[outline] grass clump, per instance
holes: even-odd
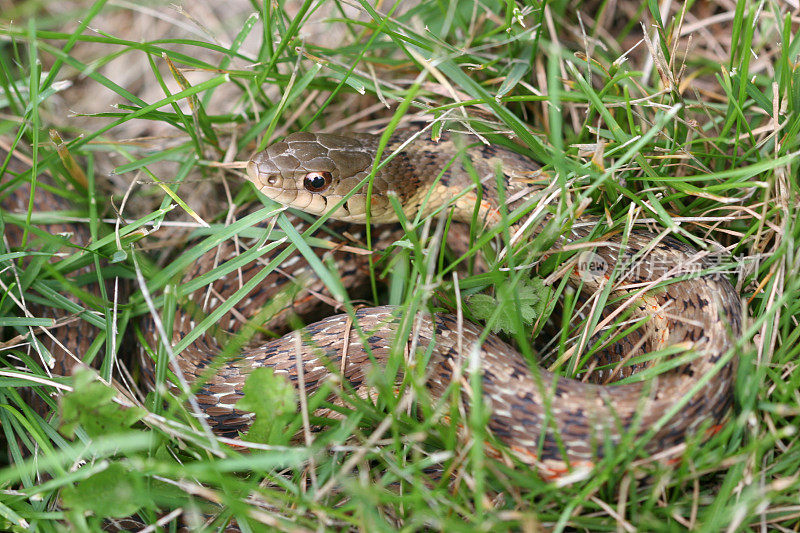
[[[423,2],[374,5],[368,2],[226,2],[224,13],[206,7],[142,7],[104,2],[18,3],[0,13],[0,136],[32,156],[30,177],[49,172],[54,182],[38,185],[63,195],[71,207],[49,212],[3,213],[2,224],[25,229],[28,253],[0,249],[0,324],[5,330],[0,350],[0,420],[8,462],[0,471],[0,522],[14,530],[98,529],[104,521],[129,516],[170,530],[179,520],[217,530],[234,519],[242,529],[573,529],[604,530],[797,528],[800,484],[798,330],[800,282],[797,163],[800,98],[796,12],[787,3],[737,1],[679,5],[661,13],[653,2],[547,3]],[[214,436],[162,387],[148,399],[121,356],[141,317],[156,309],[166,325],[186,295],[225,273],[222,266],[202,280],[181,284],[180,273],[206,252],[231,239],[257,239],[234,269],[273,250],[256,225],[279,212],[270,204],[233,219],[240,206],[259,199],[241,177],[241,160],[291,131],[381,128],[415,112],[425,112],[543,161],[562,192],[553,204],[566,220],[585,210],[601,217],[605,226],[625,231],[641,226],[668,233],[720,257],[719,269],[729,273],[752,316],[735,348],[739,361],[734,415],[721,431],[707,442],[689,441],[677,462],[668,465],[623,453],[606,459],[590,476],[567,483],[549,483],[521,465],[493,459],[477,437],[467,449],[458,429],[483,435],[480,408],[465,416],[457,401],[441,409],[417,395],[413,410],[377,377],[378,401],[352,399],[352,407],[328,404],[325,391],[307,401],[340,412],[335,421],[312,419],[327,429],[298,445],[275,439],[243,449]],[[102,380],[89,383],[105,409],[139,416],[104,433],[81,423],[70,440],[59,432],[59,407],[51,394],[68,392],[81,381],[43,371],[44,349],[29,349],[29,332],[52,323],[35,314],[26,317],[15,298],[21,286],[29,304],[66,309],[70,320],[91,322],[99,332],[82,359],[95,365]],[[437,233],[436,219],[412,221],[391,262],[372,262],[373,294],[368,299],[419,309],[434,295],[445,301],[500,283],[518,286],[522,274],[498,270],[453,281],[452,268],[431,263],[430,236]],[[87,227],[91,237],[84,249],[66,246],[63,238],[36,230],[34,223],[75,221]],[[325,243],[277,216],[275,234],[303,252]],[[334,295],[346,297],[334,267],[320,260],[313,266]],[[202,319],[175,352],[213,328],[228,309]],[[561,334],[542,350],[555,360],[567,351],[569,338]],[[155,347],[157,383],[167,376],[166,356]],[[490,239],[474,236],[465,264],[474,259]],[[286,257],[269,257],[254,287]],[[27,389],[48,406],[45,415],[30,407]],[[559,270],[555,258],[539,266],[543,277]],[[116,278],[133,284],[131,295],[122,297]],[[0,197],[18,184],[6,176],[0,185]],[[48,138],[51,128],[64,140],[59,152]],[[86,288],[100,279],[105,290],[95,295]],[[243,289],[225,303],[230,309],[247,293]],[[536,246],[545,250],[554,237],[546,234]],[[305,427],[299,412],[286,426]],[[580,305],[566,296],[566,312]],[[431,467],[444,470],[431,481]]]

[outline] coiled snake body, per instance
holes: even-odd
[[[571,278],[589,295],[601,289],[621,260],[637,259],[620,282],[613,279],[615,295],[638,292],[631,307],[634,317],[646,319],[636,334],[605,349],[602,357],[612,360],[679,345],[692,354],[675,367],[650,380],[608,386],[559,377],[542,369],[531,369],[516,350],[492,334],[482,341],[482,328],[445,313],[404,316],[401,309],[391,307],[361,308],[352,315],[337,315],[307,326],[298,339],[292,334],[246,350],[211,374],[197,395],[198,403],[217,432],[234,433],[248,425],[247,415],[232,408],[251,369],[269,365],[298,383],[298,365],[307,392],[313,391],[334,370],[355,387],[365,386],[369,367],[386,364],[389,358],[415,347],[415,354],[426,355],[425,383],[433,398],[440,398],[456,379],[465,379],[470,361],[479,361],[484,401],[490,409],[489,429],[521,459],[551,477],[578,466],[590,466],[626,437],[647,436],[644,452],[654,453],[679,443],[703,426],[709,429],[720,423],[731,405],[736,359],[728,354],[741,330],[741,309],[738,296],[728,281],[714,274],[686,275],[686,265],[707,266],[692,248],[672,238],[634,230],[624,243],[620,234],[605,235],[594,252],[608,268],[593,276],[574,269]],[[406,144],[413,132],[401,129],[388,140],[382,157],[394,154],[368,181],[378,150],[380,136],[297,133],[253,156],[248,164],[248,177],[262,193],[283,204],[319,215],[331,212],[332,219],[365,223],[368,193],[371,187],[370,222],[395,222],[392,194],[408,219],[446,209],[458,220],[491,227],[501,222],[501,197],[509,214],[542,200],[548,189],[536,163],[503,147],[482,144],[453,135],[436,142],[420,138]],[[218,322],[233,330],[236,315],[252,316],[252,309],[272,296],[266,287],[300,276],[301,262],[290,258]],[[177,356],[180,367],[190,380],[199,377],[221,349],[216,338],[198,338]],[[254,277],[267,261],[277,258],[282,249],[276,249],[238,274],[238,284],[224,277],[203,304],[212,308]],[[186,277],[193,278],[212,268],[234,252],[230,246],[198,260]],[[173,345],[196,327],[193,316],[179,313],[173,329]],[[361,265],[345,252],[336,257],[350,260],[340,271],[341,278],[357,277]],[[303,297],[325,291],[320,281],[314,279],[288,308],[302,306]],[[576,223],[559,244],[563,245],[589,236],[591,231]],[[522,217],[509,228],[522,236],[529,217]],[[377,236],[377,242],[397,238],[389,233]],[[661,279],[669,282],[642,293]],[[537,223],[553,219],[546,212]],[[356,193],[341,202],[355,187]]]

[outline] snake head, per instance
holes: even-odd
[[[364,134],[349,136],[301,132],[290,134],[284,139],[253,155],[247,165],[247,173],[250,181],[266,196],[284,205],[316,215],[330,213],[331,218],[352,222],[365,222],[367,185],[358,186],[369,175],[373,165],[375,153],[373,136]],[[374,222],[394,221],[394,214],[386,196],[388,185],[377,175],[373,185],[373,194],[370,209],[370,220]],[[335,207],[354,189],[358,189],[340,207]]]

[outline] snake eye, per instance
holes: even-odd
[[[313,193],[318,193],[324,191],[330,184],[332,180],[332,176],[330,172],[322,171],[324,172],[310,172],[305,175],[304,180],[304,188]]]

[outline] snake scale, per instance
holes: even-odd
[[[545,477],[556,477],[575,468],[593,466],[612,447],[647,434],[643,452],[652,455],[676,445],[700,429],[712,430],[720,425],[732,405],[736,358],[729,353],[741,331],[742,309],[738,295],[727,279],[715,273],[697,273],[697,267],[709,267],[693,248],[677,240],[634,229],[624,240],[620,232],[607,233],[592,252],[608,267],[592,276],[573,268],[569,280],[588,297],[601,290],[615,268],[623,271],[612,292],[617,296],[638,292],[629,308],[645,325],[600,352],[605,363],[677,345],[692,355],[652,379],[611,386],[557,376],[541,368],[532,368],[513,347],[492,334],[484,339],[483,328],[446,313],[419,313],[412,317],[413,329],[406,328],[402,309],[389,306],[357,309],[353,315],[339,314],[308,325],[298,337],[293,333],[249,347],[221,363],[216,358],[225,342],[210,334],[195,340],[177,356],[176,363],[190,382],[203,375],[204,383],[196,395],[197,403],[215,432],[232,436],[249,424],[248,415],[232,407],[240,397],[244,381],[254,367],[269,366],[299,385],[298,366],[306,392],[311,393],[334,371],[356,389],[367,387],[370,369],[412,349],[424,359],[426,387],[434,399],[442,398],[457,379],[466,383],[467,360],[478,360],[483,400],[491,413],[487,428],[522,461],[536,467]],[[391,198],[395,198],[409,220],[445,209],[456,220],[492,228],[501,222],[501,197],[508,213],[536,210],[550,188],[537,163],[504,147],[481,143],[460,134],[446,134],[435,142],[412,128],[394,131],[383,151],[383,158],[393,155],[375,173],[371,185],[367,181],[380,148],[380,135],[295,133],[252,156],[247,166],[248,177],[260,192],[284,205],[316,215],[328,214],[348,225],[367,221],[367,195],[370,190],[369,220],[374,224],[397,221]],[[218,321],[222,329],[235,330],[292,280],[304,280],[294,301],[277,305],[279,329],[291,311],[303,312],[326,288],[297,254],[293,254]],[[209,287],[190,294],[187,298],[209,313],[285,250],[280,246],[244,267],[223,275]],[[226,264],[239,250],[239,245],[227,242],[198,259],[184,276],[184,283]],[[338,275],[347,287],[364,272],[365,257],[341,249],[331,252],[339,267]],[[558,241],[559,247],[589,238],[597,219],[584,215]],[[554,218],[545,208],[534,225],[525,215],[509,227],[510,234],[524,237]],[[172,331],[173,345],[192,331],[200,318],[179,310]],[[24,187],[4,193],[3,208],[24,212],[30,190]],[[37,210],[61,210],[41,187],[36,191]],[[394,229],[374,233],[374,247],[379,250],[398,238]],[[67,351],[78,352],[81,339],[66,333]],[[293,216],[290,220],[303,232],[308,224]],[[623,376],[648,365],[644,363],[626,367]],[[152,323],[143,327],[155,339]],[[694,274],[687,275],[687,265],[694,266]]]

